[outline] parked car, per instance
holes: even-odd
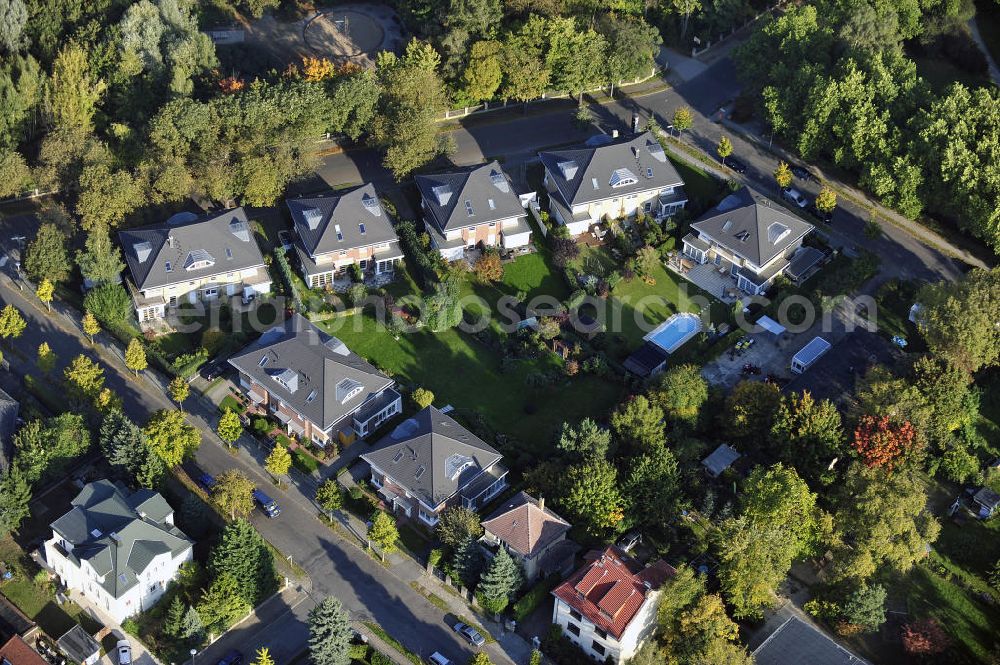
[[[207,492],[211,492],[213,489],[216,482],[213,476],[205,472],[201,472],[195,479],[198,484]]]
[[[277,503],[262,491],[255,488],[252,493],[255,502],[269,518],[277,517],[281,512]]]
[[[833,212],[828,212],[820,211],[814,202],[808,206],[807,211],[813,216],[827,224],[832,224]]]
[[[118,641],[117,644],[116,649],[119,665],[131,665],[132,659],[131,646],[128,640],[123,639]]]
[[[204,364],[199,372],[206,381],[211,381],[223,375],[226,371],[228,367],[227,359],[222,358],[218,358]]]
[[[451,661],[444,656],[438,652],[433,652],[425,661],[430,665],[452,665],[452,661]]]
[[[624,552],[630,552],[634,547],[642,542],[642,537],[640,533],[636,531],[628,532],[618,543],[618,545]]]
[[[458,622],[452,628],[471,644],[477,647],[481,647],[485,645],[486,641],[485,637],[476,629],[464,623]]]
[[[818,182],[818,178],[808,169],[800,165],[792,165],[790,169],[793,175],[801,180]]]
[[[227,652],[217,663],[216,665],[242,665],[243,661],[243,655],[240,651],[233,649]]]
[[[729,157],[724,160],[724,165],[734,171],[741,174],[745,173],[747,170],[747,164],[734,157]]]
[[[808,202],[804,196],[796,189],[789,188],[783,191],[782,195],[784,199],[795,204],[800,208],[807,208]]]

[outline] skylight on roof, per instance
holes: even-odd
[[[233,258],[233,254],[231,248],[227,246],[225,249],[226,256],[227,260],[232,260]]]
[[[171,273],[172,271],[172,265],[170,261],[166,261],[165,264],[165,272],[167,273]]]
[[[653,176],[653,170],[651,167],[647,167],[646,170],[646,174],[647,178],[652,178]]]
[[[269,358],[267,354],[266,354],[261,357],[261,358],[258,363],[259,367],[263,367],[268,363],[269,359]]]
[[[344,237],[339,224],[335,225],[335,232],[337,236],[338,241],[343,241]]]
[[[366,210],[371,213],[376,217],[381,215],[381,208],[378,200],[374,197],[366,193],[362,198],[362,203]]]
[[[469,217],[473,217],[474,215],[474,209],[472,205],[470,200],[466,200],[465,203],[466,210]]]
[[[364,223],[359,223],[359,230],[361,235],[365,235],[366,233],[366,228]]]
[[[415,479],[419,480],[425,472],[427,468],[423,465],[422,465],[416,470],[415,475]]]
[[[494,169],[495,170],[491,170],[490,177],[492,183],[501,191],[506,193],[510,191],[508,182],[507,181],[503,174]]]
[[[311,390],[306,400],[307,403],[310,403],[315,400],[315,399],[317,395],[317,391],[314,389],[312,390]]]
[[[133,244],[133,248],[140,263],[144,263],[150,256],[152,249],[151,242],[146,241]]]
[[[786,226],[778,222],[774,222],[768,226],[768,240],[773,245],[777,244],[790,234],[790,229]]]
[[[742,242],[748,241],[751,233],[747,230],[743,230],[736,234],[736,238]]]
[[[450,186],[445,184],[433,186],[431,189],[439,206],[443,206],[448,204],[452,194]]]
[[[495,210],[496,207],[494,199],[490,198],[489,200],[488,198],[488,205],[490,209],[491,210]]]
[[[557,165],[564,179],[571,180],[575,177],[579,167],[575,161],[571,160],[565,160],[559,162]]]
[[[402,450],[400,448],[395,454],[392,459],[393,463],[398,463],[402,458],[404,454]]]
[[[93,538],[99,538],[103,535],[101,531],[99,529],[93,528],[90,533]]]

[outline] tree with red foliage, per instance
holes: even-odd
[[[949,645],[950,639],[936,619],[932,618],[926,618],[917,620],[903,626],[901,636],[904,648],[907,653],[914,656],[926,656],[939,654],[945,651]]]
[[[867,414],[860,419],[854,434],[853,446],[867,467],[879,467],[891,472],[899,459],[910,451],[915,439],[916,432],[910,421],[905,421],[900,424],[893,423],[888,416],[876,416]]]

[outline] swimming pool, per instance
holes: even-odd
[[[672,353],[700,331],[702,327],[699,317],[690,313],[679,313],[673,315],[644,337],[645,340],[652,342],[668,353]]]

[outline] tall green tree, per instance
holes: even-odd
[[[237,594],[251,606],[255,606],[277,590],[279,581],[273,555],[266,542],[247,520],[240,518],[231,522],[224,527],[218,543],[210,552],[208,564],[208,571],[212,579],[227,574],[237,582],[238,589]]]
[[[593,458],[606,458],[611,448],[611,435],[608,430],[598,426],[596,422],[589,418],[584,418],[575,428],[564,422],[556,446],[565,453],[577,459],[583,460]]]
[[[374,72],[368,68],[339,78],[333,83],[333,90],[330,96],[331,102],[330,131],[346,134],[351,140],[356,140],[368,129],[375,114],[379,99],[382,91]]]
[[[46,223],[41,225],[34,239],[30,242],[25,251],[23,266],[29,278],[37,282],[47,279],[55,285],[65,281],[69,276],[71,267],[67,250],[67,235],[54,224]]]
[[[18,337],[23,333],[27,326],[27,324],[19,310],[9,303],[0,312],[0,338],[5,339]]]
[[[698,367],[692,364],[683,364],[671,367],[662,374],[655,388],[650,393],[649,397],[653,404],[661,408],[668,420],[675,424],[694,425],[697,421],[702,407],[708,399],[708,384],[702,376]]]
[[[231,446],[239,439],[243,431],[243,427],[238,414],[234,411],[230,409],[226,409],[220,418],[217,428],[217,434],[224,442]]]
[[[559,502],[563,509],[568,513],[593,536],[600,537],[619,532],[623,526],[625,501],[621,494],[617,472],[614,466],[605,459],[593,458],[568,469],[565,475],[564,492]]]
[[[628,401],[611,415],[610,422],[612,429],[619,441],[636,451],[641,451],[654,449],[665,441],[665,436],[663,422],[664,414],[662,409],[643,395],[639,395]]]
[[[830,467],[846,454],[845,437],[840,414],[829,400],[815,401],[809,391],[799,393],[790,393],[783,396],[775,413],[769,436],[771,451],[782,461],[796,468],[810,479],[826,485],[834,481],[835,471]]]
[[[629,81],[650,75],[656,66],[655,59],[662,41],[658,30],[640,18],[610,14],[599,23],[598,28],[607,41],[606,72],[607,80],[613,90],[615,84]]]
[[[112,242],[108,233],[100,229],[95,229],[87,234],[83,251],[79,249],[76,254],[76,262],[83,276],[95,285],[99,285],[116,282],[125,266],[118,246]]]
[[[450,548],[454,549],[469,539],[477,540],[483,533],[479,515],[474,511],[463,506],[452,506],[443,511],[435,528],[436,534],[443,544]]]
[[[103,454],[111,465],[124,470],[142,487],[151,488],[158,486],[166,472],[166,467],[161,458],[152,451],[142,430],[119,410],[113,409],[104,414],[101,425],[98,440]]]
[[[655,448],[630,459],[628,470],[624,483],[623,494],[628,503],[628,513],[631,522],[645,528],[662,528],[676,517],[680,495],[680,476],[676,459],[672,452],[662,443]]]
[[[96,107],[106,89],[106,83],[92,75],[86,51],[83,46],[75,42],[70,42],[64,46],[55,60],[50,85],[49,103],[51,118],[54,125],[61,128],[74,129],[90,132],[93,128],[93,118],[96,112]]]
[[[135,376],[138,377],[139,372],[147,368],[148,366],[145,349],[143,345],[138,338],[132,338],[127,347],[124,356],[126,367],[135,372]]]
[[[399,536],[398,530],[394,518],[390,515],[380,510],[376,510],[371,519],[371,524],[368,530],[368,540],[378,547],[383,560],[386,554],[393,553],[396,549]]]
[[[223,632],[239,619],[249,613],[253,607],[243,594],[239,581],[231,574],[226,571],[213,576],[211,584],[202,596],[197,606],[197,611],[204,626],[214,633],[219,633]]]
[[[143,430],[149,446],[163,461],[167,467],[175,467],[195,453],[201,442],[201,437],[197,429],[187,422],[182,411],[162,409],[155,412]]]
[[[500,547],[494,558],[481,577],[476,590],[477,597],[485,609],[492,614],[498,614],[505,609],[514,595],[523,584],[524,576],[519,564],[513,559],[504,547]]]
[[[348,615],[337,598],[327,597],[311,610],[308,615],[310,657],[315,665],[347,665],[351,662],[350,647],[354,629],[350,627]]]
[[[546,63],[551,72],[551,83],[554,88],[566,91],[575,96],[582,104],[582,92],[596,86],[605,81],[607,45],[605,37],[592,29],[579,30],[571,18],[557,18],[549,20],[547,29],[548,47],[546,54]]]
[[[502,44],[501,68],[503,77],[499,92],[500,98],[526,102],[538,98],[548,89],[552,72],[544,57],[545,29],[546,19],[533,13],[524,25],[507,35]]]
[[[0,475],[0,533],[7,534],[17,530],[25,518],[30,514],[31,486],[27,479],[17,465],[13,465]]]
[[[1000,269],[988,270],[974,269],[957,281],[944,281],[926,286],[918,293],[918,301],[924,306],[918,317],[918,326],[933,354],[970,373],[1000,363],[1000,333],[995,324],[1000,318]]]
[[[459,581],[469,589],[475,588],[480,578],[484,564],[482,549],[476,538],[468,537],[455,546],[452,561],[453,570]]]
[[[104,369],[87,356],[80,354],[64,369],[64,376],[68,390],[68,394],[71,399],[81,402],[94,402],[104,387]]]
[[[0,148],[0,197],[12,197],[23,193],[31,181],[31,172],[24,158],[19,152]]]
[[[23,32],[28,20],[28,12],[23,0],[0,0],[0,48],[10,53],[15,53],[21,49],[24,44]]]
[[[462,75],[462,84],[461,93],[468,101],[475,103],[493,100],[502,81],[502,69],[500,56],[502,45],[496,41],[490,40],[474,42],[469,52],[468,60]]]
[[[779,389],[773,384],[754,381],[742,381],[737,384],[726,398],[720,419],[723,427],[730,436],[760,441],[770,430],[781,399]]]

